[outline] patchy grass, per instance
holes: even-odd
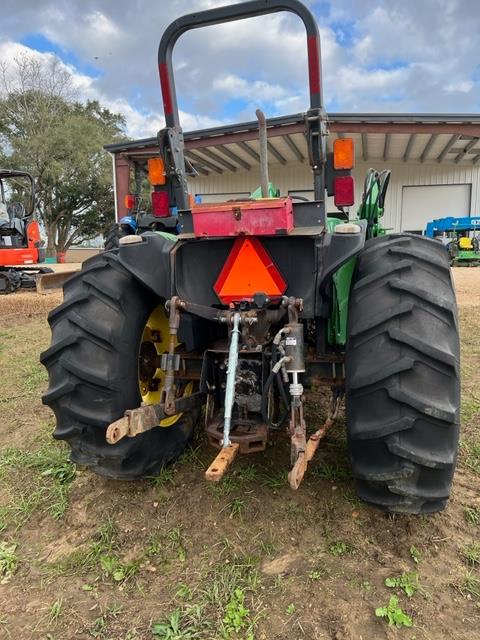
[[[463,549],[462,554],[470,566],[480,565],[480,542],[475,542],[465,546]]]
[[[5,448],[0,454],[0,478],[7,479],[10,486],[10,497],[0,505],[0,531],[9,527],[18,528],[27,522],[34,513],[41,509],[48,512],[55,519],[62,518],[68,506],[68,495],[75,476],[75,467],[68,460],[68,448],[49,439],[36,449],[28,450],[12,447]]]
[[[353,553],[354,549],[353,545],[348,542],[344,541],[334,541],[328,546],[328,550],[331,555],[335,557],[343,556],[344,555]]]
[[[17,548],[17,544],[13,542],[0,542],[0,583],[5,583],[11,578],[17,569],[19,562],[18,556],[16,552]]]
[[[466,506],[464,509],[464,516],[467,523],[474,525],[480,525],[480,507]]]
[[[261,615],[256,595],[261,584],[260,576],[253,565],[234,557],[230,563],[218,566],[203,576],[201,582],[192,590],[188,588],[177,591],[177,607],[163,619],[153,623],[152,632],[154,637],[165,640],[199,638],[234,638],[241,637],[247,640],[253,640],[255,630]]]
[[[465,466],[476,474],[480,476],[480,441],[472,438],[469,438],[462,440],[461,445],[462,459]]]

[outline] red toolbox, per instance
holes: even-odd
[[[194,205],[192,210],[193,229],[196,237],[219,237],[243,235],[274,235],[280,233],[289,233],[293,228],[293,209],[291,197],[284,198],[272,198],[255,200],[233,201],[222,203],[209,203]]]

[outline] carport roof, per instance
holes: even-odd
[[[336,138],[353,137],[356,145],[358,161],[410,162],[447,163],[466,165],[480,165],[480,114],[363,114],[329,113],[328,117],[330,134],[328,141],[329,150]],[[256,121],[189,132],[184,133],[186,155],[197,171],[203,175],[248,171],[259,164],[258,125]],[[308,153],[305,135],[304,113],[268,119],[269,161],[273,164],[285,165],[291,162],[308,163]],[[112,153],[133,161],[143,161],[157,154],[157,139],[154,137],[108,145],[104,148]]]

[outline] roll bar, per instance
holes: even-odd
[[[250,0],[250,1],[203,11],[186,15],[172,22],[165,31],[160,42],[158,52],[158,62],[165,117],[167,127],[180,127],[177,99],[173,74],[172,61],[173,49],[178,38],[187,31],[198,28],[283,11],[293,12],[301,18],[306,29],[309,78],[310,102],[310,110],[323,109],[323,96],[321,78],[321,59],[319,30],[313,14],[298,0]]]

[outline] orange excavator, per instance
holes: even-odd
[[[20,288],[35,288],[37,275],[43,273],[50,273],[51,269],[39,265],[45,261],[45,249],[42,245],[39,225],[35,217],[35,190],[34,179],[28,172],[17,170],[8,170],[0,169],[0,294],[8,294]]]

